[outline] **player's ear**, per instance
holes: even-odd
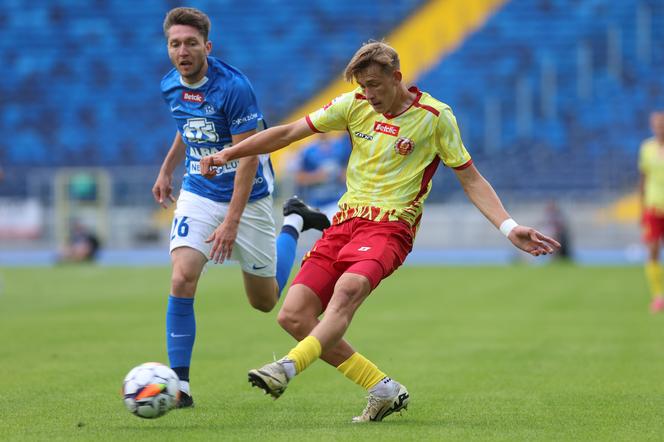
[[[403,76],[401,72],[402,71],[396,70],[393,73],[393,77],[397,82],[401,82],[403,77]]]
[[[211,52],[212,48],[212,44],[211,40],[208,40],[205,44],[206,53],[209,55]]]

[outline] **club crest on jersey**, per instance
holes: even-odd
[[[377,122],[377,120],[374,124],[374,126],[373,131],[378,132],[397,137],[400,129],[400,127],[399,126],[395,126],[387,123],[381,122]]]
[[[396,140],[394,147],[395,152],[399,154],[404,156],[409,154],[413,151],[414,147],[414,141],[408,138],[401,137]]]
[[[203,103],[205,97],[204,97],[203,93],[197,92],[195,92],[183,91],[182,98],[185,101],[197,103]]]

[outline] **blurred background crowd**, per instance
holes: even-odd
[[[639,260],[642,256],[638,235],[637,154],[640,142],[649,135],[648,114],[664,107],[664,2],[653,0],[505,0],[293,1],[256,0],[252,2],[195,0],[186,4],[204,10],[212,19],[213,54],[242,70],[250,78],[269,126],[292,119],[333,98],[332,92],[353,87],[339,84],[344,66],[363,41],[384,38],[400,52],[408,81],[452,106],[466,145],[479,169],[494,185],[516,219],[567,237],[567,255],[590,262]],[[92,233],[103,246],[99,259],[141,262],[167,260],[166,244],[171,217],[153,202],[150,189],[176,129],[159,91],[159,81],[170,68],[161,25],[166,11],[180,3],[168,0],[136,2],[95,0],[6,0],[0,20],[0,56],[5,62],[7,79],[0,84],[0,161],[0,263],[51,263],[82,229]],[[451,173],[438,170],[413,259],[440,263],[452,259],[478,262],[514,259],[507,246],[465,200]],[[342,192],[344,162],[350,148],[346,138],[316,139],[274,159],[278,180],[277,200],[297,191],[311,199]],[[321,199],[320,207],[334,201]]]

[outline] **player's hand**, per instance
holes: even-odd
[[[158,176],[152,189],[153,196],[156,202],[164,208],[168,208],[168,201],[175,202],[176,200],[172,193],[173,189],[172,184],[172,178],[164,174],[160,173]]]
[[[210,179],[216,176],[217,171],[214,167],[219,167],[224,165],[229,161],[226,157],[226,151],[223,150],[215,154],[203,157],[200,161],[200,165],[201,173],[204,177]]]
[[[534,256],[546,255],[554,252],[560,248],[560,243],[553,239],[528,226],[519,226],[514,227],[507,238],[518,248]]]
[[[211,235],[207,238],[206,243],[212,243],[212,246],[209,259],[217,263],[221,263],[230,258],[237,235],[238,227],[239,223],[231,221],[226,218],[223,223],[219,225]]]

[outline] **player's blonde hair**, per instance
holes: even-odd
[[[369,41],[361,46],[352,58],[346,67],[344,73],[345,79],[350,82],[357,78],[357,74],[367,68],[372,64],[378,65],[388,74],[400,69],[400,63],[398,54],[395,49],[384,42],[380,41]]]
[[[196,8],[186,7],[177,7],[169,11],[166,16],[163,25],[164,34],[168,39],[168,30],[174,25],[185,25],[190,26],[198,30],[203,37],[205,42],[207,42],[211,24],[209,17],[204,13]]]

